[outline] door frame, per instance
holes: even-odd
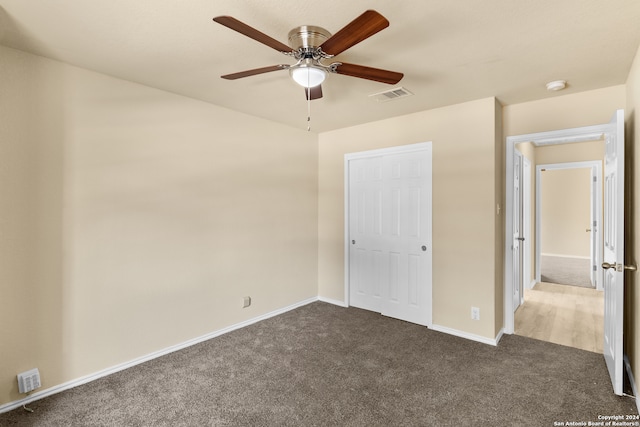
[[[594,225],[590,224],[591,229],[594,234],[597,242],[595,254],[595,259],[590,260],[592,266],[599,266],[602,260],[603,246],[603,242],[601,236],[602,212],[602,194],[603,190],[602,185],[602,161],[584,161],[580,162],[575,162],[544,164],[536,165],[536,201],[535,205],[536,215],[536,244],[535,255],[536,259],[535,276],[537,282],[541,282],[541,271],[540,267],[541,251],[541,242],[542,244],[541,231],[542,220],[541,205],[542,190],[541,183],[541,174],[542,170],[559,170],[589,168],[591,179],[596,175],[597,181],[600,185],[596,186],[596,194],[591,196],[590,205],[591,212],[595,212],[595,220],[597,227],[594,232]],[[596,272],[596,284],[595,289],[599,290],[603,290],[603,270],[598,268]],[[592,234],[591,239],[595,238]]]
[[[531,228],[531,199],[532,193],[531,162],[527,157],[523,155],[523,175],[521,182],[523,201],[522,205],[523,213],[523,224],[521,232],[525,239],[522,251],[523,255],[522,272],[523,277],[522,282],[527,289],[531,289],[535,283],[531,278],[531,256],[532,248]],[[524,288],[521,291],[521,304],[523,303],[524,297]]]
[[[513,300],[513,310],[515,311],[521,305],[524,295],[523,282],[524,284],[523,265],[523,241],[516,241],[515,239],[523,239],[523,209],[522,202],[524,198],[522,190],[524,163],[525,156],[518,150],[514,150],[514,173],[512,176],[512,197],[514,197],[517,189],[518,200],[514,200],[514,204],[512,206],[512,210],[509,214],[513,220],[517,217],[518,230],[513,229],[512,234],[514,237],[512,247],[512,268],[513,278],[518,282],[512,288],[512,292],[509,297]],[[518,180],[518,187],[515,186],[515,180],[516,176]],[[516,256],[515,250],[517,245],[518,251]],[[518,169],[515,165],[519,165]]]
[[[349,162],[352,160],[398,154],[403,154],[422,151],[430,151],[432,154],[432,141],[425,142],[364,151],[360,152],[348,153],[344,155],[344,266],[344,288],[345,292],[344,299],[346,307],[350,307],[350,211],[349,207],[350,193],[350,183],[349,179],[350,175]],[[426,326],[430,328],[432,324],[433,301],[432,294],[432,282],[429,280],[427,292],[429,299],[427,322]],[[432,258],[432,241],[427,255]],[[431,230],[428,234],[431,235]]]
[[[520,158],[521,172],[519,176],[520,192],[520,214],[521,220],[519,236],[524,238],[519,245],[520,252],[519,263],[519,301],[514,310],[524,302],[524,288],[531,289],[535,283],[535,278],[531,280],[531,244],[532,240],[531,235],[531,201],[532,189],[531,160],[518,150],[514,150],[514,155]]]
[[[510,136],[506,138],[505,192],[506,196],[505,205],[505,252],[504,261],[505,265],[504,278],[504,332],[508,334],[514,334],[514,310],[512,298],[508,297],[513,293],[513,284],[511,279],[513,272],[512,255],[513,222],[512,215],[514,202],[513,197],[513,175],[514,171],[513,158],[516,144],[527,142],[534,142],[537,146],[592,141],[602,139],[606,132],[610,130],[610,124],[596,125],[552,131]]]

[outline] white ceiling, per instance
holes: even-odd
[[[376,9],[390,21],[389,27],[336,57],[339,61],[404,72],[405,78],[396,86],[340,75],[331,75],[323,85],[324,98],[311,102],[312,131],[321,132],[495,95],[505,105],[625,83],[632,60],[640,43],[640,0],[367,0],[307,2],[296,0],[0,0],[0,44],[41,55],[116,77],[176,93],[306,130],[307,126],[307,105],[303,90],[290,79],[286,70],[231,81],[220,79],[220,75],[282,63],[293,64],[291,58],[212,21],[215,16],[230,15],[286,44],[289,30],[300,25],[318,25],[334,33],[367,9]],[[368,95],[402,85],[416,95],[379,104]],[[556,94],[545,89],[546,81],[568,79],[569,88]]]

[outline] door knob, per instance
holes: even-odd
[[[525,241],[525,238],[523,237],[517,237],[516,240],[523,241]]]
[[[423,245],[422,248],[421,246],[422,251],[426,251],[427,249],[427,247]]]
[[[587,228],[586,231],[587,232],[591,232],[592,231],[591,228]]]
[[[612,264],[605,262],[602,263],[602,268],[605,269],[609,269],[611,268],[616,269],[619,271],[625,270],[632,271],[637,271],[637,266],[635,265],[626,265],[622,266],[618,265],[615,263]]]

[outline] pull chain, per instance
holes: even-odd
[[[310,105],[311,97],[310,76],[309,68],[308,70],[307,68],[307,87],[306,91],[307,99],[308,114],[307,121],[308,127],[307,125],[307,130],[309,133],[311,129],[310,125],[311,119],[311,107],[310,109],[311,103]]]
[[[308,133],[311,129],[310,124],[311,119],[310,106],[310,90],[308,90],[307,102],[308,106],[308,112],[307,122],[308,124],[307,129]]]

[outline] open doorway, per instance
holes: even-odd
[[[519,239],[515,232],[518,228],[513,214],[519,201],[515,197],[515,145],[522,143],[529,143],[531,148],[549,145],[558,145],[558,149],[585,142],[601,145],[597,152],[602,155],[603,171],[603,182],[599,184],[603,189],[602,239],[603,243],[602,264],[596,268],[602,269],[603,291],[591,290],[603,294],[603,302],[598,306],[603,306],[603,356],[607,365],[615,394],[623,395],[623,317],[624,295],[624,270],[635,268],[624,264],[625,225],[624,220],[624,110],[616,110],[609,123],[584,127],[506,137],[506,163],[505,244],[505,265],[504,332],[510,334],[515,333],[515,307],[513,299],[506,296],[520,286],[520,281],[513,280],[513,273],[518,267],[514,265],[515,257],[511,258]],[[535,152],[536,162],[545,163]],[[582,160],[571,157],[563,162]],[[577,151],[579,156],[585,152]],[[570,312],[565,309],[559,313]]]
[[[522,228],[521,235],[530,251],[522,251],[521,301],[514,315],[514,330],[516,334],[601,353],[603,352],[603,332],[604,300],[598,273],[601,269],[595,268],[601,260],[602,240],[599,230],[602,212],[602,160],[604,156],[604,140],[600,139],[566,144],[537,145],[532,142],[515,144],[515,155],[523,157],[522,166],[520,187],[531,188],[530,192],[523,191],[520,202]],[[524,168],[526,161],[534,167]],[[526,217],[534,217],[527,222]]]
[[[602,290],[602,270],[596,267],[602,263],[603,244],[601,235],[602,201],[602,160],[577,162],[542,164],[536,166],[535,228],[536,242],[536,282],[546,282],[572,286],[577,286]],[[598,146],[592,144],[594,149],[598,150]]]

